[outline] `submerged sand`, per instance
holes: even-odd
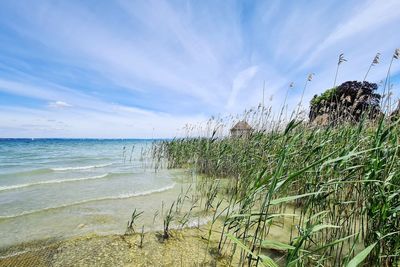
[[[211,235],[209,239],[210,222],[202,226],[172,231],[172,237],[166,240],[162,239],[162,232],[156,231],[145,233],[142,245],[140,243],[141,237],[140,232],[128,235],[111,235],[101,236],[93,234],[59,241],[44,241],[11,247],[1,253],[0,266],[239,266],[240,249],[236,250],[235,254],[231,255],[230,250],[224,251],[222,255],[218,254],[218,245],[221,235],[220,230],[222,226],[221,221],[217,221],[212,227]],[[269,238],[281,242],[287,242],[290,225],[286,223],[285,227],[272,225]],[[275,250],[264,250],[262,254],[267,254],[279,264],[284,264],[285,255]]]
[[[35,244],[18,248],[18,247],[10,249],[9,256],[0,259],[0,266],[218,266],[229,266],[231,259],[227,256],[220,256],[212,255],[211,251],[218,246],[219,235],[216,231],[211,235],[210,243],[207,251],[208,237],[208,229],[204,227],[172,231],[173,237],[163,241],[160,232],[150,232],[145,234],[142,246],[140,246],[140,234],[126,235],[115,235],[101,236],[93,235],[55,242],[44,246],[39,246]],[[233,258],[232,263],[238,259]]]
[[[162,228],[154,224],[153,215],[142,218],[135,228],[138,233],[141,229],[141,225],[153,225],[146,228],[142,245],[140,243],[141,237],[140,233],[127,235],[121,233],[126,225],[125,220],[122,221],[120,233],[88,233],[60,239],[53,238],[25,243],[20,243],[14,246],[0,247],[0,266],[142,266],[238,266],[241,251],[237,249],[235,254],[231,256],[231,249],[225,250],[221,256],[218,252],[218,244],[221,237],[222,221],[218,220],[212,225],[210,215],[201,211],[201,200],[192,216],[187,228],[172,231],[172,237],[166,240],[162,238]],[[290,216],[281,220],[277,218],[276,224],[271,226],[268,237],[270,239],[282,242],[289,242],[290,232],[295,223]],[[180,193],[185,192],[189,185],[194,185],[193,181],[181,181],[175,188],[160,195],[159,200],[165,200],[164,214],[172,203]],[[270,250],[263,252],[279,263],[283,263],[285,257],[282,253]],[[183,211],[187,211],[192,205],[188,199],[183,206]],[[115,208],[123,206],[127,203],[113,203]],[[175,228],[182,228],[175,221],[171,226]],[[145,210],[152,215],[153,210],[149,207]],[[85,229],[86,225],[79,225],[76,227]],[[136,205],[142,197],[135,198]],[[148,202],[147,198],[143,196],[143,202]],[[161,221],[162,216],[158,215],[157,220]],[[211,236],[209,236],[211,226],[212,227]]]

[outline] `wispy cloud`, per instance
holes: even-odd
[[[322,43],[315,49],[305,64],[312,65],[314,60],[324,52],[327,48],[336,46],[343,47],[349,47],[351,51],[357,54],[363,50],[373,47],[367,44],[368,41],[379,42],[382,44],[387,40],[391,39],[390,35],[393,31],[394,25],[400,22],[400,15],[399,2],[396,0],[383,1],[375,0],[373,1],[368,1],[359,6],[354,11],[354,15],[343,21],[339,22],[332,32],[326,35],[326,36]],[[390,40],[387,44],[388,49],[394,45]],[[381,45],[376,45],[376,49],[381,49]],[[370,53],[374,53],[376,51],[371,51]]]
[[[249,82],[255,75],[257,71],[257,66],[252,66],[238,73],[238,75],[234,78],[231,91],[226,107],[228,109],[230,109],[235,105],[239,91],[245,89]]]
[[[316,72],[315,80],[308,87],[305,97],[305,103],[315,94],[331,86],[338,55],[344,52],[348,61],[342,64],[337,83],[349,79],[362,79],[372,58],[379,51],[382,55],[382,62],[368,75],[373,82],[385,77],[386,65],[394,50],[400,45],[396,34],[400,19],[400,4],[397,0],[337,3],[333,0],[284,2],[280,1],[256,2],[241,1],[227,2],[188,1],[181,3],[166,1],[137,1],[118,0],[94,4],[87,2],[38,0],[34,4],[4,0],[0,4],[0,136],[56,136],[93,137],[102,134],[108,137],[129,137],[173,136],[184,123],[198,122],[214,114],[240,111],[260,103],[262,96],[262,84],[266,82],[266,98],[275,95],[270,103],[279,109],[288,85],[292,80],[301,87],[310,72]],[[288,103],[293,106],[298,102],[302,90],[294,88],[289,95]],[[398,81],[399,64],[393,64],[393,82]],[[107,132],[101,130],[105,125],[112,125]],[[81,124],[83,117],[89,123]]]

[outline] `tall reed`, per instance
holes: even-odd
[[[209,236],[218,217],[223,222],[217,249],[219,255],[235,255],[239,252],[239,266],[276,266],[280,265],[291,266],[356,266],[360,264],[367,266],[399,266],[400,259],[400,119],[394,121],[382,116],[369,120],[367,114],[360,114],[358,121],[338,118],[339,123],[322,127],[309,124],[299,117],[301,104],[308,84],[314,78],[311,73],[306,80],[298,107],[290,121],[282,120],[282,113],[275,119],[271,108],[267,109],[263,105],[246,111],[242,116],[209,119],[205,128],[190,126],[186,127],[185,137],[159,143],[153,148],[158,159],[165,161],[168,168],[190,168],[205,177],[197,187],[203,194],[205,201],[204,210],[214,210]],[[229,129],[236,121],[244,119],[254,126],[252,134],[239,138],[229,137]],[[272,234],[282,228],[284,242],[275,240]],[[372,67],[379,63],[379,52],[373,60],[364,78],[364,82]],[[400,51],[396,50],[392,60],[400,58]],[[271,250],[278,251],[279,257],[272,257]],[[341,53],[338,66],[346,60]]]
[[[227,215],[224,220],[218,251],[226,253],[241,249],[241,264],[275,266],[275,261],[264,252],[271,247],[283,252],[286,266],[341,266],[355,261],[365,254],[358,255],[364,248],[369,248],[369,257],[362,259],[372,265],[394,266],[399,262],[400,232],[399,214],[400,200],[400,183],[399,120],[393,123],[381,117],[379,121],[368,121],[364,119],[357,124],[345,123],[336,127],[315,128],[293,120],[282,131],[276,126],[265,133],[256,131],[248,138],[227,138],[213,134],[212,138],[192,138],[176,139],[162,143],[159,148],[167,159],[169,167],[185,167],[189,165],[195,167],[196,171],[207,176],[209,184],[204,209],[209,209],[216,198],[217,193],[227,201]],[[276,226],[291,223],[293,235],[286,243],[276,242],[270,238],[271,226]],[[229,181],[224,187],[215,185],[224,177]]]

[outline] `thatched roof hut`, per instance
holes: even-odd
[[[246,121],[242,120],[235,124],[230,130],[231,136],[234,137],[244,137],[250,135],[253,130],[253,129]]]

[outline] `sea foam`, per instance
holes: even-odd
[[[61,171],[78,170],[84,170],[97,168],[101,168],[109,166],[110,166],[114,163],[109,163],[107,164],[93,165],[85,166],[69,167],[51,168],[51,170],[56,171]]]
[[[88,180],[101,179],[106,177],[110,175],[107,172],[106,174],[95,176],[78,178],[64,179],[51,180],[43,181],[39,181],[30,183],[20,184],[5,186],[0,186],[0,191],[14,190],[27,187],[42,185],[51,184],[66,183],[71,182],[84,181]]]

